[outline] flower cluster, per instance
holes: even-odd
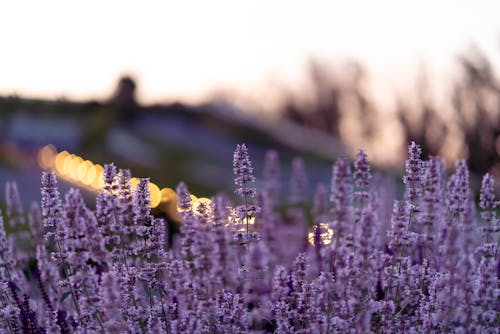
[[[104,168],[104,187],[98,195],[95,210],[88,207],[79,191],[72,189],[61,198],[54,173],[43,173],[41,211],[36,203],[25,213],[15,183],[7,183],[7,209],[0,218],[0,333],[388,333],[497,333],[500,326],[500,268],[498,204],[493,176],[484,175],[477,209],[469,185],[469,175],[465,161],[458,162],[454,173],[447,178],[443,161],[435,156],[423,162],[418,145],[412,143],[409,148],[403,198],[394,198],[394,181],[371,171],[366,153],[361,151],[352,167],[348,159],[340,159],[333,165],[330,192],[324,184],[317,185],[312,203],[308,200],[306,166],[300,158],[293,161],[288,202],[279,203],[281,184],[279,159],[275,151],[267,155],[262,192],[252,187],[255,180],[247,146],[238,144],[233,159],[237,199],[233,202],[225,195],[214,196],[210,201],[193,204],[187,184],[182,181],[177,188],[178,211],[182,219],[180,226],[150,211],[148,179],[142,179],[132,192],[129,172],[109,165]]]

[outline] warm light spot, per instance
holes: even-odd
[[[162,189],[161,190],[161,202],[164,203],[171,202],[169,201],[175,200],[176,202],[177,198],[177,195],[175,191],[173,189],[169,188],[164,188]]]
[[[179,214],[177,210],[177,194],[173,189],[169,188],[162,188],[161,191],[161,201],[158,207],[167,214],[169,218],[177,222],[181,222],[182,218]]]
[[[102,166],[98,164],[96,164],[95,166],[94,164],[95,172],[95,176],[92,182],[91,186],[95,189],[102,189],[104,185],[104,179],[103,174],[104,170]]]
[[[328,224],[324,223],[319,223],[321,224],[316,225],[314,226],[313,231],[308,233],[308,240],[310,244],[314,246],[315,240],[315,233],[318,228],[318,225],[319,225],[319,233],[320,240],[323,245],[327,245],[331,243],[334,233],[333,229],[329,228]]]
[[[56,155],[56,157],[54,163],[55,168],[58,173],[62,174],[64,162],[66,158],[70,155],[69,152],[65,151],[63,151]]]
[[[85,161],[80,157],[79,156],[75,156],[71,161],[68,167],[69,172],[69,176],[72,180],[77,181],[79,181],[78,173],[79,165]]]
[[[93,167],[93,163],[88,160],[84,160],[86,161],[81,162],[78,167],[77,170],[77,176],[79,181],[85,184],[89,184],[85,181],[87,181],[87,175],[91,167]]]
[[[47,170],[54,168],[55,161],[57,154],[56,148],[52,145],[46,145],[40,149],[37,156],[37,160],[40,167]]]
[[[151,182],[150,181],[148,187],[150,194],[151,206],[149,207],[153,208],[156,207],[160,204],[162,197],[162,195],[159,187],[155,184]],[[130,183],[132,193],[135,192],[140,182],[140,178],[135,177],[131,178]]]
[[[161,192],[158,186],[155,184],[151,182],[150,181],[148,189],[149,188],[151,204],[150,207],[153,208],[157,207],[159,204],[161,200]]]
[[[87,185],[91,186],[93,182],[96,177],[96,169],[93,163],[88,160],[82,164],[88,165],[86,167],[86,171],[85,175],[83,179],[83,183]]]
[[[132,177],[130,181],[131,189],[132,192],[136,192],[135,191],[137,187],[140,182],[140,179],[136,177]]]
[[[71,164],[74,158],[76,158],[76,155],[72,154],[70,154],[64,159],[63,164],[62,170],[61,174],[66,177],[71,177]]]
[[[200,198],[199,198],[194,201],[192,201],[193,209],[193,210],[195,213],[199,211],[198,210],[201,204],[205,204],[207,210],[211,212],[212,210],[212,203],[211,199],[203,197],[202,197]]]
[[[249,230],[255,230],[255,227],[254,227],[256,219],[252,212],[248,212],[246,216],[242,218],[238,217],[237,213],[236,208],[229,206],[231,207],[226,207],[229,209],[230,213],[228,218],[228,222],[227,226],[229,227],[231,226],[236,229],[236,231],[242,232],[246,232],[247,231],[247,227],[249,227]]]
[[[192,207],[198,198],[195,195],[191,194],[190,196],[191,198],[191,200],[190,203]],[[181,210],[178,205],[177,203],[176,208],[178,212],[182,212],[186,210]]]
[[[248,216],[244,217],[242,221],[245,226],[248,222],[248,225],[254,225],[255,223],[255,216]]]
[[[50,169],[54,168],[58,175],[68,181],[84,186],[89,190],[100,191],[104,186],[104,169],[102,165],[96,164],[89,160],[85,160],[82,158],[65,150],[59,153],[53,145],[47,145],[40,149],[37,156],[39,166],[44,169]],[[160,189],[156,184],[149,182],[149,188],[151,204],[151,208],[158,207],[167,214],[169,218],[177,222],[182,222],[182,217],[179,213],[177,193],[171,188],[164,188]],[[212,210],[212,203],[211,199],[203,197],[199,198],[191,193],[191,199],[190,203],[195,213],[203,202],[208,210]],[[130,181],[131,191],[134,192],[140,182],[140,178],[134,177]],[[246,219],[248,219],[248,225],[253,225],[255,222],[255,216],[243,219],[246,225]]]

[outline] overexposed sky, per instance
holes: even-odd
[[[402,0],[348,1],[290,0],[286,1],[258,0],[247,1],[227,0],[193,1],[94,1],[15,0],[1,2],[0,10],[0,94],[16,94],[33,97],[102,98],[109,96],[121,74],[132,74],[138,81],[141,102],[159,102],[180,98],[195,102],[220,88],[233,90],[256,99],[272,100],[277,83],[298,87],[308,59],[313,56],[338,61],[355,58],[367,66],[375,96],[381,99],[387,98],[405,86],[410,86],[417,68],[424,63],[429,73],[438,77],[450,74],[457,55],[474,43],[498,64],[500,59],[500,0],[428,0],[408,1]]]

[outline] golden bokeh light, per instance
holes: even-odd
[[[159,208],[168,215],[169,218],[177,222],[181,222],[182,218],[177,210],[177,193],[172,189],[167,187],[162,189],[161,190],[161,201],[159,205]]]
[[[194,212],[197,213],[199,211],[200,205],[204,204],[205,205],[205,209],[209,212],[212,212],[212,203],[211,199],[203,197],[199,197],[201,198],[198,198],[194,201],[192,201],[193,209]]]
[[[80,181],[79,176],[78,170],[81,163],[85,162],[84,161],[81,157],[77,156],[75,156],[71,161],[68,167],[69,172],[69,176],[72,180],[76,181]]]
[[[318,223],[320,224],[313,226],[313,231],[308,233],[308,240],[311,245],[315,246],[315,235],[318,228],[319,228],[319,236],[321,244],[326,245],[330,244],[332,241],[334,233],[334,230],[330,228],[328,224],[324,223]]]
[[[254,225],[255,223],[255,216],[245,216],[242,220],[242,222],[245,226],[248,222],[248,225]]]
[[[158,206],[161,200],[161,192],[159,187],[154,183],[150,182],[149,184],[149,188],[151,204],[151,208],[154,208]]]
[[[248,231],[255,231],[256,229],[255,224],[256,220],[255,215],[250,211],[244,218],[240,218],[237,213],[236,208],[230,206],[226,208],[229,209],[229,213],[228,222],[226,226],[235,228],[236,231],[242,232],[246,232],[248,227]]]
[[[140,181],[140,179],[136,177],[132,177],[130,181],[131,189],[132,193],[135,192],[136,189]]]
[[[103,174],[104,170],[102,166],[100,164],[96,164],[94,165],[95,171],[95,176],[92,182],[91,186],[95,189],[99,190],[103,188],[104,184],[104,179]]]
[[[77,155],[72,154],[65,150],[58,153],[56,148],[52,145],[46,145],[39,150],[37,154],[37,161],[40,167],[45,170],[55,170],[58,176],[63,179],[78,185],[92,191],[100,191],[104,186],[104,169],[102,165],[96,164]],[[178,198],[174,189],[166,187],[161,189],[155,183],[149,182],[149,188],[151,204],[151,208],[157,207],[168,215],[174,221],[181,222],[182,218],[177,203]],[[191,193],[191,204],[195,213],[203,202],[209,210],[212,210],[212,201],[208,198],[203,197],[199,198]],[[136,176],[130,179],[131,192],[135,191],[140,181]],[[248,223],[249,225],[254,224],[256,218],[250,217]]]
[[[84,160],[78,167],[78,177],[80,181],[81,182],[86,185],[91,185],[93,180],[95,177],[95,168],[92,162],[88,160]]]
[[[71,163],[75,155],[72,154],[68,154],[64,159],[62,164],[62,168],[60,172],[60,173],[66,177],[70,177],[71,169]]]
[[[169,188],[164,188],[162,189],[161,190],[161,202],[163,203],[167,203],[171,201],[177,201],[177,195],[175,191],[173,189]]]
[[[89,186],[93,186],[92,185],[94,181],[97,177],[97,170],[95,166],[95,165],[92,164],[87,171],[86,175],[85,176],[84,183]]]
[[[204,204],[208,207],[210,207],[212,203],[211,199],[204,197],[199,197],[201,198],[196,198],[196,199],[193,203],[193,209],[195,210],[202,204]]]
[[[195,195],[191,194],[190,196],[191,200],[190,203],[193,208],[193,206],[194,204],[198,198]],[[187,210],[180,209],[178,205],[179,204],[176,204],[176,208],[178,212],[183,212]]]
[[[60,151],[62,152],[58,153],[54,161],[54,163],[55,169],[58,174],[62,174],[64,162],[67,156],[68,157],[70,155],[69,152],[65,151]]]

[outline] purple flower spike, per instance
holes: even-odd
[[[308,182],[304,164],[304,162],[301,158],[295,157],[292,162],[292,176],[290,182],[290,204],[295,205],[299,205],[304,204],[307,193]]]
[[[408,231],[410,214],[408,205],[406,201],[395,201],[394,206],[393,215],[391,221],[391,228],[388,232],[388,236],[391,240],[390,239],[389,247],[394,251],[398,250],[401,251],[406,247],[410,245],[411,238],[410,237],[410,232]]]
[[[178,198],[178,207],[181,211],[182,212],[191,212],[192,210],[191,195],[185,183],[184,182],[180,182],[176,190]]]
[[[237,147],[233,156],[233,171],[235,175],[235,185],[238,187],[235,192],[242,197],[249,198],[253,198],[256,192],[255,188],[249,187],[249,184],[253,183],[255,179],[253,175],[253,170],[249,155],[248,150],[245,144],[237,145]]]
[[[496,255],[498,251],[498,244],[491,243],[492,236],[496,233],[500,232],[500,220],[496,216],[496,208],[498,207],[499,203],[494,194],[494,178],[488,173],[483,176],[480,197],[480,201],[479,205],[482,210],[481,217],[485,220],[486,224],[482,229],[483,231],[485,245],[482,246],[485,254],[490,254],[492,253]]]
[[[271,151],[266,152],[265,157],[264,168],[263,172],[264,180],[264,188],[268,195],[271,201],[275,202],[278,200],[280,192],[280,165],[278,153],[273,150],[269,150]]]
[[[354,176],[355,183],[357,188],[364,189],[369,188],[371,177],[370,167],[367,156],[364,150],[360,150],[357,156],[357,158],[354,164],[355,169]]]
[[[151,204],[149,188],[149,178],[144,178],[140,180],[134,193],[133,202],[133,210],[134,214],[133,219],[135,224],[139,224],[150,223],[153,217],[150,214],[150,206]]]
[[[490,209],[495,209],[498,205],[498,201],[495,200],[494,189],[494,180],[492,176],[488,173],[483,176],[480,195],[480,205],[481,209],[485,210]]]
[[[351,232],[351,223],[350,225],[352,197],[353,189],[352,184],[351,171],[348,160],[344,158],[340,158],[334,166],[333,165],[332,173],[331,194],[330,199],[334,204],[332,211],[336,223],[333,227],[339,238],[345,236],[345,233]]]
[[[7,182],[6,185],[6,198],[5,196],[7,207],[6,212],[10,219],[9,222],[12,227],[23,225],[25,224],[25,220],[23,216],[23,210],[16,182]]]
[[[408,149],[409,158],[405,163],[405,170],[406,174],[403,179],[406,186],[405,193],[405,198],[413,205],[415,205],[417,200],[420,198],[422,190],[421,189],[421,185],[423,173],[423,167],[424,165],[421,159],[421,155],[422,151],[420,147],[412,141]]]
[[[103,175],[104,183],[104,190],[111,193],[115,191],[117,189],[116,182],[115,183],[117,173],[116,172],[116,167],[112,164],[105,164],[104,167]]]
[[[259,207],[249,202],[256,196],[256,188],[248,186],[255,181],[253,174],[253,170],[247,148],[245,144],[237,145],[233,155],[233,171],[235,175],[235,183],[238,188],[234,192],[243,199],[244,203],[236,208],[238,218],[243,220],[252,216],[260,211]]]
[[[57,185],[57,180],[55,172],[43,172],[42,176],[41,185],[42,183],[41,193],[42,197],[41,201],[42,215],[44,218],[44,227],[52,227],[57,225],[61,221],[62,211],[62,205],[59,191]]]

